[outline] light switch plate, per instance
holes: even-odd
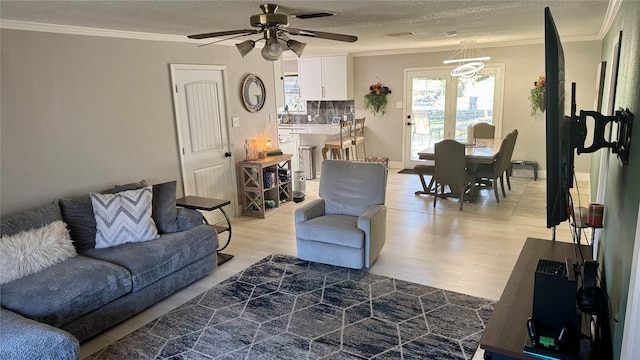
[[[402,101],[397,101],[396,104],[396,108],[398,109],[402,109]]]
[[[237,117],[232,117],[232,126],[234,127],[238,127],[240,126],[239,117],[235,116]]]

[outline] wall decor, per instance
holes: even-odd
[[[264,84],[260,78],[253,74],[249,74],[244,80],[242,87],[242,97],[243,103],[246,109],[250,112],[257,112],[264,106],[265,102],[266,92]]]

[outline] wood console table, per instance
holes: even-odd
[[[224,216],[227,224],[226,226],[214,224],[210,224],[211,226],[215,228],[217,233],[228,232],[228,236],[225,245],[217,249],[217,259],[219,266],[233,258],[233,255],[222,253],[221,251],[225,249],[230,243],[232,232],[231,223],[229,218],[223,207],[230,204],[230,200],[225,200],[202,197],[194,196],[187,196],[182,198],[176,199],[176,205],[179,206],[190,209],[207,211],[220,210]],[[204,222],[209,225],[205,216]]]
[[[293,204],[293,190],[292,185],[291,162],[292,155],[288,154],[272,156],[251,161],[243,161],[238,163],[239,168],[239,180],[241,189],[242,205],[242,214],[245,215],[263,218],[288,206]]]
[[[485,359],[497,360],[516,359],[537,359],[523,353],[524,342],[528,335],[526,327],[526,322],[532,312],[534,281],[535,273],[539,259],[545,259],[563,262],[566,258],[577,258],[575,244],[532,238],[527,239],[500,299],[496,306],[480,341],[480,347],[485,350]],[[587,245],[581,245],[582,253],[586,259],[591,259],[591,250]]]

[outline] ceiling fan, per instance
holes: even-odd
[[[358,40],[357,36],[347,35],[311,30],[306,30],[288,27],[289,23],[287,14],[276,13],[278,6],[276,4],[264,4],[260,6],[263,13],[250,16],[250,23],[255,29],[246,29],[223,31],[191,35],[186,36],[192,39],[203,39],[215,37],[233,36],[227,39],[258,34],[262,33],[265,44],[261,52],[264,59],[271,61],[277,60],[284,50],[291,50],[299,57],[301,56],[306,44],[289,38],[288,35],[303,36],[312,37],[345,42],[354,42]],[[235,45],[243,57],[251,51],[255,46],[256,42],[263,40],[260,39],[256,40],[247,40]],[[295,16],[301,18],[307,18],[314,17],[307,15]],[[323,17],[330,13],[321,13]]]

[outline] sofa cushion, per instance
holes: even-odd
[[[173,233],[178,231],[178,225],[176,201],[176,181],[172,181],[153,185],[152,213],[152,217],[160,233]]]
[[[96,248],[103,248],[115,246],[130,242],[141,242],[156,239],[158,235],[156,226],[151,217],[152,209],[152,190],[151,185],[140,189],[124,191],[114,194],[108,194],[90,193],[96,225]]]
[[[10,311],[0,308],[0,318],[2,322],[2,326],[0,326],[0,359],[79,359],[79,343],[77,339],[67,332],[49,325],[34,321],[23,317]]]
[[[365,236],[364,231],[357,228],[358,217],[345,215],[328,215],[318,217],[305,221],[296,223],[296,237],[300,239],[309,240],[320,241],[333,244],[360,249],[364,247],[364,240]]]
[[[2,218],[0,226],[0,236],[13,235],[23,231],[40,228],[54,221],[63,219],[62,216],[59,205],[58,200],[55,200],[39,208],[32,209]]]
[[[89,195],[72,198],[59,200],[62,216],[67,225],[76,250],[80,253],[84,251],[95,247],[96,224],[91,201]]]
[[[71,240],[66,224],[62,220],[57,220],[39,228],[25,231],[12,235],[3,236],[0,240],[0,284],[6,283],[40,271],[63,260],[76,255],[76,250]]]
[[[42,271],[0,286],[1,297],[0,302],[1,306],[24,316],[56,327],[60,327],[130,292],[132,288],[130,272],[122,267],[103,261],[80,255],[68,259],[52,266]]]
[[[84,255],[89,256],[117,264],[129,270],[132,276],[133,291],[137,291],[186,266],[215,252],[218,245],[216,232],[213,227],[206,225],[200,225],[186,231],[162,235],[157,239],[153,241],[137,243],[130,243],[108,248],[87,250]]]

